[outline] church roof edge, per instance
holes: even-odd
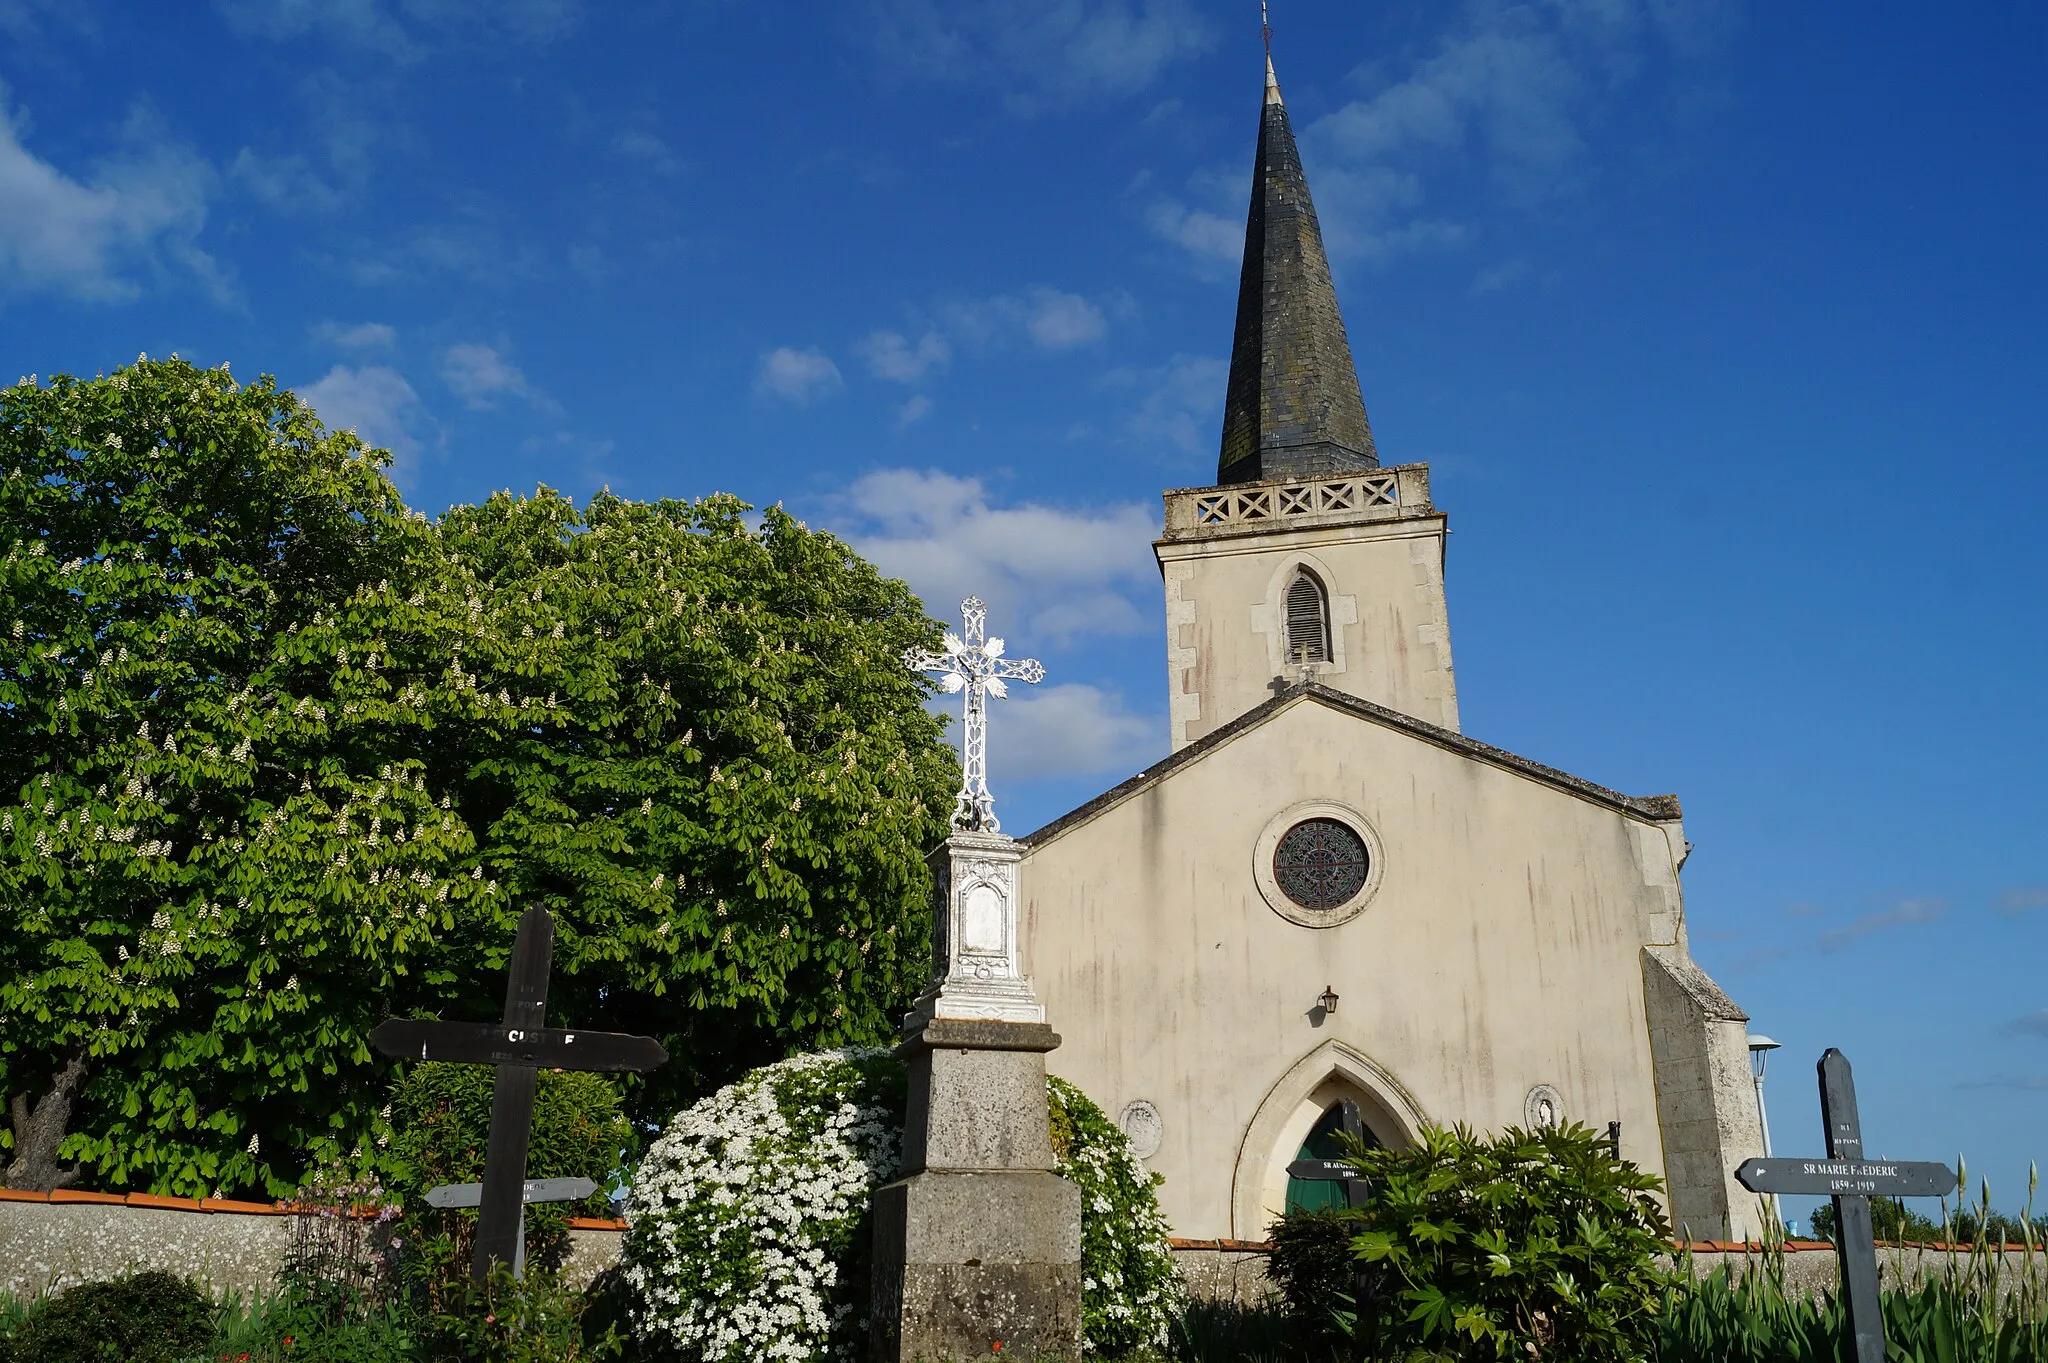
[[[1428,743],[1533,780],[1646,822],[1670,822],[1683,817],[1677,795],[1630,796],[1364,699],[1312,682],[1300,682],[1128,779],[1019,839],[1028,851],[1034,851],[1157,784],[1226,743],[1259,726],[1298,701],[1312,700],[1410,735]]]

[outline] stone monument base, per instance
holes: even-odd
[[[872,1202],[875,1252],[871,1328],[874,1356],[883,1363],[952,1363],[1010,1354],[1025,1363],[1077,1363],[1081,1356],[1080,1190],[1053,1172],[1043,1055],[1060,1041],[1045,1024],[939,1018],[927,1022],[901,1047],[911,1067],[903,1178],[876,1190]]]
[[[903,1245],[900,1261],[875,1264],[875,1353],[885,1363],[949,1363],[993,1358],[997,1350],[1022,1360],[1077,1360],[1080,1356],[1079,1189],[1051,1172],[925,1173],[877,1189],[872,1202],[877,1245]]]

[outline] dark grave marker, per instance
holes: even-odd
[[[528,1196],[528,1187],[566,1184],[574,1180],[525,1180],[538,1070],[648,1071],[665,1062],[667,1054],[652,1037],[545,1027],[545,1013],[552,954],[553,922],[546,910],[535,906],[521,916],[509,969],[503,1021],[498,1025],[387,1018],[370,1036],[379,1051],[395,1058],[493,1065],[496,1070],[485,1172],[481,1185],[445,1185],[434,1193],[452,1194],[476,1187],[476,1200],[444,1204],[480,1207],[471,1273],[480,1282],[487,1279],[493,1263],[505,1263],[518,1273],[523,1264],[523,1209],[526,1202],[569,1199]]]
[[[1857,1363],[1884,1363],[1886,1351],[1870,1203],[1870,1196],[1941,1196],[1957,1188],[1956,1175],[1944,1165],[1935,1162],[1865,1160],[1850,1063],[1838,1049],[1829,1048],[1818,1063],[1821,1104],[1828,1148],[1827,1160],[1752,1159],[1737,1168],[1736,1177],[1749,1191],[1768,1194],[1823,1194],[1831,1196],[1834,1210],[1842,1297],[1847,1304]]]

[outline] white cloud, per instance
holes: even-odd
[[[929,414],[933,404],[931,399],[923,394],[916,394],[896,408],[896,429],[902,430],[920,421]]]
[[[1121,696],[1086,683],[1055,683],[1033,686],[1011,685],[1008,699],[991,703],[998,709],[990,728],[991,777],[1000,791],[1002,781],[1048,777],[1075,777],[1102,773],[1131,774],[1165,755],[1167,740],[1164,723],[1159,718],[1129,713]]]
[[[1147,87],[1172,65],[1209,49],[1216,33],[1184,0],[867,0],[852,11],[856,34],[875,49],[892,73],[942,82],[995,88],[1014,112],[1029,113],[1071,106],[1087,98],[1128,95]]]
[[[1997,904],[2001,911],[2008,914],[2018,914],[2037,909],[2048,908],[2048,886],[2020,886],[2007,889],[1997,897]]]
[[[1148,502],[1067,509],[1039,504],[996,505],[981,481],[939,471],[884,469],[862,477],[835,500],[840,533],[887,573],[906,579],[939,618],[951,616],[954,604],[971,593],[987,600],[996,619],[1011,619],[1016,635],[1056,645],[1085,635],[1142,633],[1155,627],[1156,568],[1148,548],[1160,529],[1156,513]],[[1143,591],[1148,601],[1142,610],[1128,594]]]
[[[268,155],[243,146],[228,168],[229,177],[272,211],[284,214],[305,214],[322,215],[334,212],[346,202],[346,196],[319,175],[306,157],[300,154]]]
[[[1219,437],[1229,362],[1215,357],[1175,354],[1165,366],[1111,370],[1102,381],[1111,390],[1124,389],[1135,395],[1137,404],[1122,421],[1121,437],[1129,443],[1148,450],[1186,454],[1212,451]]]
[[[305,107],[306,135],[295,139],[295,146],[311,148],[278,153],[243,145],[227,168],[228,178],[270,210],[284,216],[328,216],[361,199],[369,186],[376,152],[394,136],[388,113],[388,100],[376,97],[359,81],[349,80],[331,69],[310,74],[299,82],[296,93]],[[265,134],[274,139],[281,134],[274,125]]]
[[[203,159],[169,139],[148,112],[138,109],[125,124],[121,153],[99,164],[88,180],[75,179],[31,153],[21,141],[26,124],[9,113],[5,88],[0,86],[0,291],[48,291],[96,301],[123,300],[139,296],[143,280],[181,275],[199,282],[219,301],[232,293],[218,265],[196,245],[217,176]]]
[[[1198,258],[1234,264],[1240,260],[1244,244],[1244,224],[1206,210],[1191,208],[1175,199],[1156,202],[1147,213],[1147,222],[1157,235],[1182,247]]]
[[[311,406],[329,430],[353,430],[368,446],[391,450],[401,471],[409,472],[422,446],[415,432],[426,417],[416,391],[404,377],[387,366],[367,366],[359,368],[337,365],[319,381],[298,389],[298,395]]]
[[[2007,1030],[2018,1034],[2048,1037],[2048,1007],[2015,1019],[2007,1024]]]
[[[389,350],[395,342],[395,329],[388,324],[373,322],[346,324],[330,321],[323,321],[314,325],[311,332],[316,340],[341,349],[353,351]]]
[[[97,36],[97,17],[90,8],[65,0],[0,0],[0,31],[24,42],[42,36],[42,20],[55,19],[61,26],[86,35]]]
[[[681,163],[667,142],[656,135],[640,129],[627,129],[616,133],[611,144],[611,150],[623,159],[643,164],[658,174],[673,175],[681,169]]]
[[[1100,310],[1079,295],[1061,293],[1047,289],[1039,292],[1029,303],[1024,325],[1034,343],[1044,349],[1064,349],[1097,340],[1106,332],[1107,324]]]
[[[544,262],[538,249],[507,236],[504,224],[482,208],[474,208],[462,219],[407,228],[381,244],[360,244],[349,260],[329,260],[357,283],[367,286],[402,285],[446,274],[497,287],[539,274]]]
[[[1727,36],[1737,8],[1733,0],[1565,0],[1542,6],[1468,0],[1449,29],[1403,76],[1388,83],[1375,67],[1362,67],[1354,77],[1377,88],[1301,129],[1326,242],[1333,255],[1370,259],[1460,243],[1473,229],[1441,211],[1424,211],[1431,196],[1477,171],[1499,201],[1524,210],[1575,189],[1597,161],[1588,152],[1617,91],[1639,77],[1660,44],[1682,59],[1697,59]]]
[[[543,410],[558,410],[552,402],[533,388],[521,370],[493,347],[478,342],[454,345],[444,353],[441,371],[442,380],[473,410],[493,409],[501,397],[513,395]]]
[[[950,359],[951,347],[942,335],[928,329],[914,345],[901,332],[881,330],[870,334],[857,344],[856,350],[867,362],[871,373],[878,378],[901,383],[914,383],[923,379],[928,372],[944,366]]]
[[[582,20],[579,0],[402,0],[388,5],[379,0],[217,0],[218,7],[236,33],[282,41],[316,35],[404,62],[421,59],[432,46],[447,43],[475,45],[502,42],[544,44],[568,35]]]
[[[757,395],[776,397],[802,406],[843,388],[843,379],[837,365],[817,348],[799,350],[789,347],[780,347],[761,356],[753,387]]]
[[[1840,952],[1865,936],[1899,927],[1923,925],[1938,921],[1946,914],[1947,906],[1943,901],[1931,899],[1903,901],[1887,909],[1869,914],[1849,924],[1823,932],[1816,940],[1816,948],[1824,954]]]
[[[1036,284],[1017,294],[1000,295],[976,302],[947,302],[936,310],[946,327],[966,343],[980,347],[997,345],[1014,338],[1023,338],[1042,350],[1068,349],[1100,339],[1109,327],[1103,309],[1083,296]]]

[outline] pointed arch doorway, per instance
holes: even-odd
[[[1332,1203],[1342,1203],[1342,1188],[1291,1187],[1287,1166],[1311,1150],[1310,1158],[1335,1157],[1319,1151],[1330,1144],[1329,1132],[1342,1124],[1341,1107],[1347,1101],[1355,1104],[1363,1134],[1375,1144],[1395,1148],[1410,1146],[1429,1119],[1419,1103],[1392,1073],[1357,1048],[1334,1039],[1315,1048],[1289,1068],[1269,1089],[1242,1135],[1231,1194],[1231,1236],[1246,1240],[1263,1240],[1272,1222],[1285,1212],[1292,1200],[1335,1195]],[[1302,1180],[1302,1184],[1327,1184],[1327,1180]]]
[[[1289,1169],[1286,1187],[1286,1212],[1313,1211],[1345,1207],[1350,1202],[1345,1181],[1305,1177],[1299,1170],[1300,1162],[1338,1160],[1351,1155],[1355,1142],[1372,1149],[1383,1144],[1364,1122],[1357,1102],[1347,1096],[1328,1106],[1301,1144]]]

